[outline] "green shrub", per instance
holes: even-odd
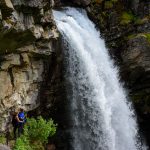
[[[136,17],[130,12],[123,12],[121,18],[121,22],[119,22],[123,25],[125,25],[130,23],[136,20]]]
[[[0,143],[2,144],[6,144],[6,139],[4,135],[0,135]]]
[[[47,140],[49,136],[53,136],[55,134],[56,130],[56,125],[52,122],[54,121],[50,119],[49,121],[44,120],[42,117],[39,117],[37,120],[33,118],[29,119],[27,125],[25,127],[25,134],[27,134],[33,142],[34,141],[41,141],[42,143],[47,142]]]
[[[24,134],[19,138],[18,138],[14,147],[13,150],[44,150],[44,145],[47,143],[48,139],[49,136],[53,136],[56,132],[56,123],[55,125],[52,119],[51,119],[47,121],[42,118],[43,117],[39,117],[36,119],[32,118],[27,120],[27,123],[24,128]]]
[[[13,149],[14,150],[32,150],[31,146],[30,145],[28,137],[27,137],[24,135],[23,135],[19,138],[18,138]]]

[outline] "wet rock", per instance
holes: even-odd
[[[56,148],[54,144],[48,144],[46,150],[56,150]]]
[[[8,146],[1,144],[0,145],[0,150],[11,150]]]
[[[139,66],[143,67],[146,71],[150,70],[150,51],[149,53],[150,46],[149,42],[144,35],[145,34],[141,34],[139,35],[138,35],[128,40],[127,45],[127,49],[121,52],[122,54],[122,58],[124,63],[131,69],[136,67]]]
[[[90,4],[91,0],[72,0],[73,2],[79,5],[86,6]]]

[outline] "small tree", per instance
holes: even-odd
[[[18,138],[14,147],[14,150],[39,150],[37,149],[41,150],[44,149],[44,144],[46,144],[48,140],[48,137],[53,136],[56,132],[56,123],[55,125],[52,119],[51,119],[47,121],[45,120],[44,120],[41,116],[36,119],[32,118],[28,119],[26,124],[24,128],[24,134],[19,138]]]

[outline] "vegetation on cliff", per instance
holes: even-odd
[[[35,118],[28,119],[27,123],[24,128],[24,134],[22,135],[17,139],[14,147],[13,150],[44,150],[44,147],[45,145],[48,141],[48,137],[49,137],[53,136],[56,132],[57,125],[55,124],[54,123],[51,119],[47,121],[42,118],[43,117],[38,117],[37,119],[33,119]]]

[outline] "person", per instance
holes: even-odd
[[[18,123],[17,118],[18,113],[16,112],[14,112],[12,117],[12,121],[13,129],[14,139],[16,139],[17,135],[16,137],[16,132],[18,127]]]
[[[20,110],[17,116],[16,117],[18,124],[18,137],[20,137],[20,136],[23,132],[24,125],[26,121],[26,119],[24,111],[21,107]]]
[[[18,113],[16,112],[13,113],[12,119],[13,131],[14,135],[14,139],[15,139],[20,136],[23,132],[24,123],[26,122],[26,118],[24,112],[24,111],[21,107]]]

